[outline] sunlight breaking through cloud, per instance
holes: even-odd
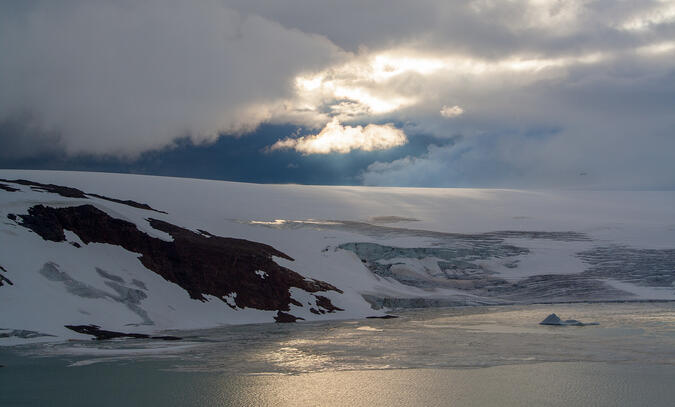
[[[371,124],[364,126],[344,126],[340,124],[337,118],[333,118],[318,134],[280,140],[270,147],[271,150],[293,149],[303,154],[321,154],[338,153],[345,154],[355,150],[371,151],[388,149],[406,144],[407,138],[404,132],[390,124],[381,125]]]
[[[30,157],[62,157],[80,164],[82,155],[139,161],[147,151],[177,152],[186,141],[205,151],[226,136],[250,135],[261,140],[224,140],[260,149],[296,152],[300,155],[372,151],[407,145],[385,154],[359,154],[330,175],[350,183],[372,156],[392,161],[386,172],[370,166],[362,182],[419,184],[424,176],[426,185],[506,185],[517,180],[526,185],[587,185],[591,184],[675,186],[672,160],[674,119],[675,0],[631,0],[611,3],[585,0],[521,0],[393,1],[384,6],[364,6],[359,2],[341,2],[201,0],[199,8],[174,0],[147,0],[143,2],[99,2],[67,0],[60,2],[0,2],[0,143],[9,152],[0,154],[0,164],[13,168],[21,163],[51,162]],[[301,156],[282,164],[292,177],[325,179],[306,170]],[[291,154],[265,155],[258,158],[274,163],[287,159]],[[240,160],[248,167],[249,156]]]
[[[441,110],[440,113],[443,117],[450,118],[458,117],[464,113],[464,109],[457,105],[451,106],[444,105]]]
[[[301,74],[295,78],[295,98],[287,104],[293,110],[311,112],[316,116],[323,116],[325,120],[336,116],[340,121],[355,120],[365,120],[374,115],[387,116],[405,109],[427,105],[433,93],[442,92],[443,88],[434,88],[433,83],[454,83],[461,78],[482,77],[499,80],[503,78],[528,83],[550,77],[564,77],[572,67],[603,63],[618,57],[621,53],[589,52],[557,57],[537,57],[529,55],[516,55],[494,60],[463,54],[434,54],[422,55],[407,49],[394,49],[389,51],[358,55],[318,72]],[[465,111],[461,106],[442,107],[441,115],[446,118],[457,117]]]

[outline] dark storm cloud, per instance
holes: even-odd
[[[270,110],[292,93],[292,79],[299,70],[321,67],[340,58],[340,50],[324,38],[284,28],[276,23],[257,16],[243,16],[218,2],[209,0],[192,3],[177,1],[35,1],[24,7],[14,7],[12,2],[0,4],[0,120],[26,110],[45,127],[61,133],[67,152],[110,153],[133,155],[145,150],[162,147],[177,137],[188,135],[197,140],[213,140],[221,130],[234,133],[252,129],[270,116]]]
[[[0,121],[0,161],[0,165],[11,160],[21,159],[41,155],[55,155],[63,152],[63,147],[59,135],[53,132],[40,128],[39,123],[36,123],[31,114],[26,112],[7,117]]]

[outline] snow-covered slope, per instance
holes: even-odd
[[[568,301],[675,299],[675,191],[532,191],[464,189],[430,189],[261,185],[162,177],[93,173],[0,170],[0,344],[17,343],[32,335],[21,330],[56,335],[28,340],[84,337],[64,326],[95,324],[112,331],[143,333],[241,323],[381,316],[388,307],[405,307]]]

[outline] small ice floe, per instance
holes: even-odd
[[[567,326],[581,326],[596,325],[600,325],[596,322],[586,323],[576,320],[572,319],[568,320],[561,320],[554,312],[548,316],[542,321],[541,320],[540,325],[544,325]]]

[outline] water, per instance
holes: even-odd
[[[452,406],[514,405],[591,406],[630,405],[673,406],[675,390],[675,303],[643,304],[583,304],[461,308],[410,311],[393,320],[371,320],[287,325],[263,324],[183,333],[185,341],[168,343],[137,340],[32,345],[0,351],[0,406],[42,405],[67,406],[105,405],[223,406],[232,405],[348,405],[352,406],[403,405]],[[563,317],[602,324],[588,327],[547,327],[536,324],[552,311]]]

